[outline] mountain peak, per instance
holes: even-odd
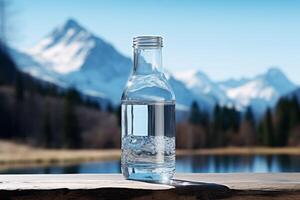
[[[203,72],[199,70],[195,72],[195,75],[200,78],[203,78],[208,79],[207,75]]]
[[[62,30],[74,29],[77,30],[83,30],[81,29],[85,30],[85,28],[80,25],[75,19],[71,18],[67,20],[62,27],[63,27]]]
[[[283,71],[278,68],[274,67],[273,67],[269,69],[268,70],[265,74],[261,75],[261,77],[273,85],[277,85],[280,88],[286,86],[291,86],[288,88],[292,88],[296,85],[293,83],[292,83],[284,73]]]
[[[56,43],[61,41],[63,39],[70,38],[71,40],[75,38],[74,37],[82,33],[88,35],[90,35],[90,33],[74,19],[72,18],[71,18],[67,20],[62,25],[56,28],[47,36],[53,43],[52,45]]]
[[[288,77],[278,68],[273,67],[269,69],[263,77],[265,77],[264,79],[270,84],[274,87],[279,91],[279,94],[283,95],[289,92],[294,89],[296,87],[294,83],[288,79]]]
[[[278,68],[276,67],[271,67],[271,69],[270,67],[266,73],[267,76],[270,77],[280,77],[284,76],[285,77],[284,73]]]
[[[79,24],[76,20],[70,18],[62,25],[54,29],[49,35],[44,38],[27,52],[40,58],[39,59],[52,64],[51,65],[54,71],[61,73],[69,73],[80,69],[84,62],[91,49],[94,49],[95,43],[93,35]]]

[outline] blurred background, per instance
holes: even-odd
[[[0,173],[120,173],[119,151],[115,150],[120,148],[120,100],[123,89],[132,69],[132,37],[139,35],[160,35],[164,38],[163,61],[167,77],[175,92],[177,102],[176,107],[177,122],[176,141],[178,152],[176,168],[177,172],[293,172],[300,171],[300,56],[300,27],[300,2],[291,0],[282,1],[256,0],[252,1],[232,0],[173,1],[137,0],[120,1],[81,0],[47,1],[0,0]]]

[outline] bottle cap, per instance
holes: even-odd
[[[153,48],[158,48],[163,46],[162,37],[158,36],[137,36],[133,38],[133,47],[136,48],[148,48],[146,47]]]

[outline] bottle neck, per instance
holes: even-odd
[[[138,75],[143,75],[157,73],[163,73],[162,62],[162,48],[160,47],[151,48],[147,47],[140,47],[138,48],[134,48],[134,67],[133,74]]]

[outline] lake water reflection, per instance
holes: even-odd
[[[197,173],[218,173],[241,172],[300,172],[300,156],[282,155],[253,155],[249,156],[241,155],[220,155],[206,155],[208,156],[198,155],[196,156],[178,156],[176,162],[176,172]],[[43,173],[48,174],[73,173],[120,173],[120,161],[116,160],[115,161],[93,162],[83,163],[74,165],[66,166],[33,167],[29,168],[23,168],[4,170],[6,171],[0,171],[0,173],[19,174],[17,173],[28,174],[32,173],[39,174]]]

